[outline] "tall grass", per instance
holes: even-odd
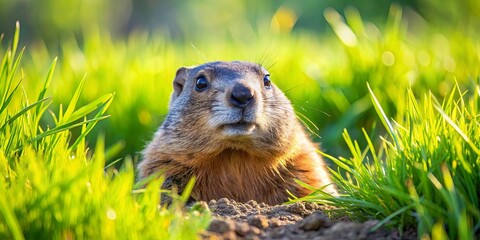
[[[341,197],[333,198],[318,191],[300,200],[321,202],[338,207],[337,213],[348,215],[357,220],[376,219],[381,220],[377,227],[385,225],[402,229],[414,227],[418,230],[419,237],[430,239],[473,239],[480,236],[480,105],[479,57],[457,54],[469,48],[478,53],[478,43],[467,35],[457,35],[454,31],[448,41],[460,41],[467,44],[448,47],[448,54],[436,65],[425,67],[419,58],[419,64],[411,63],[410,67],[387,62],[409,54],[411,46],[400,42],[403,23],[401,19],[401,9],[393,7],[391,13],[391,28],[385,33],[384,46],[361,36],[364,25],[354,10],[347,15],[347,24],[334,11],[327,11],[326,16],[339,38],[344,44],[354,71],[360,76],[356,86],[366,91],[365,95],[376,113],[377,129],[385,129],[374,133],[368,125],[361,126],[362,136],[355,134],[353,138],[350,130],[343,129],[344,145],[349,149],[341,154],[335,155],[325,151],[321,153],[333,162],[332,173],[336,182],[343,193]],[[377,59],[388,65],[392,64],[390,68],[373,70],[371,63],[362,57],[372,57],[372,54],[358,54],[363,51],[384,51]],[[351,35],[343,33],[338,29],[350,29]],[[382,78],[385,85],[378,85],[377,78]],[[409,82],[409,75],[413,70],[414,76]],[[358,41],[355,45],[350,44],[351,39]],[[426,50],[421,50],[413,54],[421,54]]]
[[[57,114],[50,110],[52,99],[45,96],[54,72],[56,59],[52,64],[44,81],[38,91],[34,101],[30,102],[30,98],[22,89],[22,75],[17,82],[16,75],[22,65],[20,60],[26,49],[17,52],[19,33],[18,25],[10,48],[6,49],[0,68],[0,193],[0,239],[139,239],[192,239],[208,223],[209,215],[196,212],[184,213],[176,204],[169,209],[159,207],[159,192],[160,180],[153,180],[145,190],[135,186],[134,167],[131,160],[126,159],[123,166],[120,170],[105,166],[106,161],[112,157],[112,149],[105,149],[104,137],[100,136],[92,154],[86,143],[85,138],[97,123],[107,117],[105,113],[113,99],[113,94],[106,94],[85,105],[77,106],[78,100],[89,83],[85,78],[81,80],[65,108],[61,104]],[[46,126],[39,124],[42,117],[48,113],[53,120],[54,125]],[[80,127],[79,136],[72,140],[71,130]]]
[[[385,224],[401,228],[418,227],[419,236],[430,236],[434,239],[443,239],[449,237],[455,239],[473,239],[480,232],[480,173],[480,142],[479,121],[480,111],[479,105],[480,88],[478,84],[474,89],[464,92],[458,86],[453,89],[448,98],[440,102],[431,94],[425,94],[421,100],[417,100],[411,90],[407,92],[406,110],[395,120],[387,117],[374,93],[370,90],[371,97],[379,118],[388,131],[388,137],[372,140],[364,129],[364,137],[368,144],[364,149],[344,131],[343,137],[351,153],[351,157],[336,157],[323,153],[328,158],[335,162],[337,167],[332,171],[335,180],[345,194],[338,198],[320,200],[315,196],[308,197],[307,200],[317,200],[339,207],[339,211],[356,219],[376,218],[382,220],[378,226]],[[377,147],[372,143],[376,140],[381,140],[381,146]]]

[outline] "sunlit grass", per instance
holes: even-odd
[[[374,218],[382,220],[379,225],[395,226],[401,228],[418,227],[419,236],[445,234],[455,239],[473,239],[474,233],[480,230],[479,192],[480,176],[480,141],[479,122],[480,110],[479,105],[480,87],[478,86],[465,93],[457,87],[453,89],[449,97],[440,103],[432,94],[426,94],[418,101],[411,91],[407,91],[406,111],[399,114],[399,119],[392,119],[386,116],[373,91],[370,93],[379,118],[387,130],[389,136],[381,139],[382,145],[377,147],[371,142],[379,139],[371,139],[364,129],[364,137],[368,143],[365,147],[361,147],[356,140],[352,140],[346,129],[343,135],[352,157],[336,157],[323,153],[328,158],[334,161],[337,167],[332,167],[335,180],[345,195],[335,199],[320,200],[315,196],[307,197],[309,201],[321,201],[338,207],[341,213],[350,215],[355,219],[364,219]],[[442,232],[438,230],[446,225]]]
[[[445,46],[443,58],[433,43],[432,48],[416,50],[402,40],[401,10],[394,7],[391,13],[392,25],[384,31],[384,43],[361,38],[358,31],[353,30],[358,38],[354,41],[342,39],[353,35],[337,33],[347,49],[352,69],[359,77],[354,85],[361,90],[376,113],[368,117],[369,121],[378,121],[385,134],[371,133],[366,123],[361,124],[362,136],[355,132],[353,139],[351,129],[344,129],[342,134],[347,150],[338,157],[326,150],[321,154],[333,161],[332,170],[334,178],[344,195],[336,199],[318,192],[302,200],[315,201],[337,206],[339,214],[348,215],[357,220],[377,219],[381,220],[377,226],[388,226],[403,229],[413,227],[417,228],[419,236],[435,239],[474,239],[480,233],[480,173],[480,110],[479,106],[480,92],[478,71],[479,56],[460,55],[468,48],[478,52],[477,44],[466,36],[460,37],[454,33],[449,38],[437,36],[443,43],[459,41],[466,44]],[[349,15],[349,25],[345,24],[335,12],[325,12],[335,30],[350,27],[360,29],[365,26],[354,10]],[[413,58],[400,65],[392,61],[409,55]],[[423,55],[431,50],[438,59],[430,58],[427,65]],[[382,64],[391,66],[372,69]],[[378,61],[373,66],[368,63]]]
[[[113,94],[107,94],[81,106],[77,106],[78,100],[87,88],[89,83],[83,78],[73,92],[66,108],[60,107],[57,114],[50,110],[51,98],[46,98],[46,92],[50,85],[56,61],[51,66],[46,78],[42,83],[40,88],[32,89],[38,91],[34,102],[29,102],[30,96],[21,92],[22,81],[17,81],[15,75],[19,70],[24,49],[17,54],[17,46],[19,35],[17,30],[11,47],[6,50],[0,69],[0,144],[0,227],[0,239],[190,239],[195,238],[200,230],[206,227],[210,215],[195,211],[186,212],[180,208],[181,202],[172,205],[170,209],[159,206],[160,180],[154,180],[144,190],[135,185],[135,169],[130,158],[126,158],[122,167],[118,170],[105,166],[107,159],[112,157],[110,150],[104,148],[104,138],[100,136],[94,149],[90,151],[85,141],[85,137],[98,122],[106,118],[105,113],[113,99]],[[41,118],[47,114],[53,119],[53,125],[47,126],[39,124]],[[71,139],[73,128],[80,128],[78,139]]]

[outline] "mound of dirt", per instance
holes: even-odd
[[[205,209],[209,209],[214,217],[207,230],[200,235],[204,239],[313,239],[324,240],[333,239],[337,240],[348,239],[417,239],[416,233],[413,229],[403,233],[401,237],[397,230],[380,229],[372,232],[371,229],[378,221],[368,221],[363,223],[353,222],[346,219],[341,219],[333,220],[328,218],[323,211],[326,207],[312,203],[304,203],[300,202],[287,205],[280,205],[270,206],[264,203],[258,203],[252,200],[246,203],[241,203],[224,198],[217,201],[213,200],[208,203],[200,202]]]

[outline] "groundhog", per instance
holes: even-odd
[[[174,92],[171,96],[168,114],[152,140],[143,152],[143,160],[138,167],[140,177],[144,178],[158,172],[166,176],[162,188],[169,189],[174,188],[181,192],[191,177],[197,177],[191,195],[194,200],[208,201],[225,197],[242,202],[253,200],[270,204],[278,204],[289,200],[288,191],[299,197],[308,195],[311,191],[298,185],[293,179],[297,179],[317,188],[328,185],[324,190],[334,195],[338,194],[324,162],[316,152],[316,148],[298,120],[290,102],[281,90],[274,85],[268,71],[259,64],[238,61],[228,62],[218,61],[192,67],[183,67],[177,70],[173,83]]]

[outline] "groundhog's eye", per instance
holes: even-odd
[[[266,76],[265,74],[263,81],[264,81],[264,85],[266,88],[270,88],[271,86],[270,76],[268,73]]]
[[[196,91],[200,92],[206,90],[208,86],[208,82],[206,78],[203,76],[199,76],[196,81],[195,88]]]

